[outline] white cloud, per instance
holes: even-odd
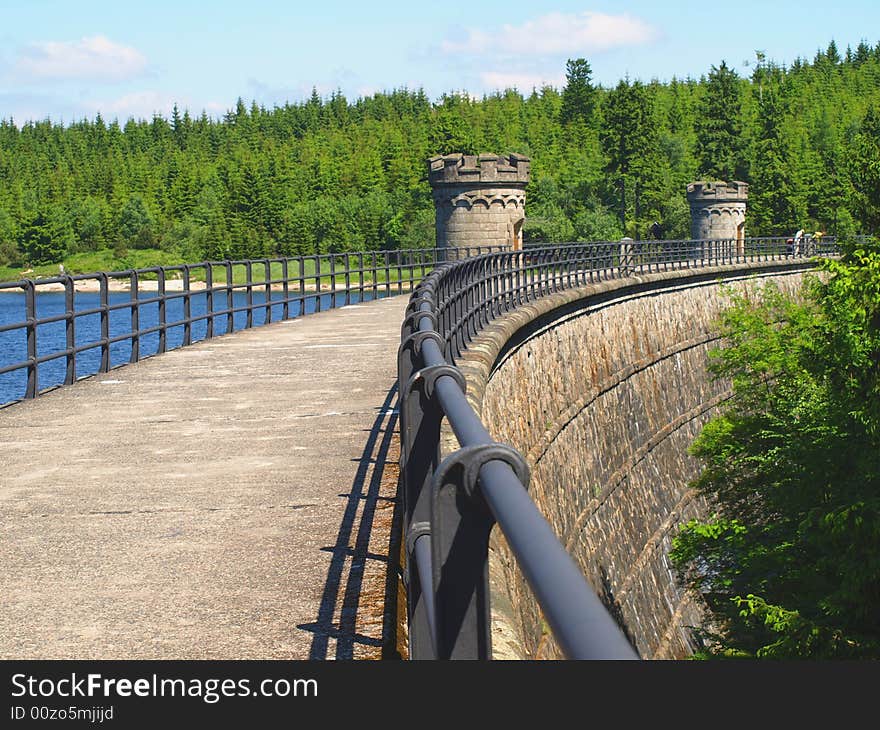
[[[565,85],[565,76],[558,74],[546,74],[488,71],[480,73],[480,79],[484,87],[495,90],[502,90],[510,88],[514,88],[524,93],[530,92],[533,88],[540,89],[547,86],[561,87]]]
[[[499,55],[521,56],[526,55],[552,55],[601,52],[618,47],[648,43],[658,36],[657,30],[642,20],[627,13],[615,15],[589,11],[577,14],[550,13],[516,26],[508,24],[503,25],[501,29],[491,33],[481,30],[469,29],[462,40],[446,40],[441,43],[442,52],[452,54]]]
[[[134,48],[118,44],[101,35],[97,35],[74,41],[49,41],[32,44],[21,50],[14,66],[15,71],[30,78],[52,80],[86,79],[93,80],[121,81],[137,75],[146,69],[147,59]]]

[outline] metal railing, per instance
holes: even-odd
[[[493,320],[523,304],[559,291],[595,282],[653,272],[749,262],[807,260],[807,255],[828,256],[837,252],[834,238],[815,241],[813,247],[792,251],[783,237],[758,239],[695,241],[622,241],[582,244],[566,244],[489,254],[437,267],[413,292],[402,327],[398,366],[400,396],[401,474],[406,552],[405,575],[408,597],[410,656],[415,659],[491,658],[488,550],[490,531],[497,522],[565,656],[578,659],[637,659],[638,655],[528,494],[529,468],[521,454],[508,445],[496,442],[466,400],[464,376],[454,363],[475,336]],[[441,423],[444,417],[462,447],[441,461]]]
[[[501,246],[476,246],[456,249],[420,249],[339,253],[270,259],[213,261],[167,266],[0,282],[0,298],[16,291],[23,293],[22,320],[0,322],[0,345],[7,356],[20,348],[22,359],[0,363],[0,376],[23,369],[27,372],[22,395],[26,400],[40,395],[39,365],[65,358],[64,374],[55,385],[70,385],[80,377],[77,356],[89,351],[100,350],[95,366],[88,374],[105,373],[121,364],[111,362],[111,349],[119,343],[131,344],[124,362],[133,363],[152,355],[245,328],[349,304],[412,291],[431,269],[443,262],[505,249]],[[49,316],[38,316],[42,297],[51,292],[64,297],[63,307]],[[84,337],[78,326],[85,318],[98,318],[91,326],[97,336]],[[98,299],[81,307],[84,283]],[[64,328],[63,336],[57,332],[52,337],[42,336],[51,325]],[[18,332],[18,342],[13,342],[6,333]],[[150,338],[150,353],[142,346]],[[126,321],[119,323],[119,312]],[[177,345],[169,336],[173,331]]]

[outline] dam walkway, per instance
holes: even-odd
[[[364,659],[394,656],[397,632],[397,550],[392,532],[397,481],[396,350],[408,294],[339,308],[214,338],[107,372],[0,410],[0,518],[3,548],[0,552],[0,659]]]

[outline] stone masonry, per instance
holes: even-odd
[[[748,184],[740,181],[728,182],[693,182],[687,185],[687,196],[691,213],[691,238],[695,240],[708,240],[724,241],[724,243],[711,244],[702,252],[704,257],[729,253],[728,249],[735,245],[737,255],[743,255],[743,244],[745,236],[745,225],[746,203],[748,196]]]
[[[525,455],[531,467],[530,494],[644,658],[684,658],[697,648],[689,627],[700,623],[700,604],[679,590],[667,557],[672,537],[679,524],[704,513],[708,505],[687,485],[699,472],[699,463],[686,452],[689,444],[728,396],[728,384],[711,380],[705,368],[708,350],[717,345],[713,323],[727,300],[718,293],[720,279],[742,293],[771,278],[786,292],[796,291],[807,268],[753,264],[707,268],[697,272],[663,272],[596,284],[555,294],[524,306],[486,327],[457,363],[468,381],[468,398],[496,440],[513,445]],[[501,535],[494,531],[490,563],[493,621],[493,652],[497,658],[555,658],[561,656]]]
[[[514,249],[522,248],[522,225],[524,218],[525,188],[529,180],[530,166],[529,158],[518,154],[504,156],[493,154],[467,155],[458,153],[431,157],[428,161],[429,177],[436,209],[436,244],[437,248],[496,245],[509,245]]]

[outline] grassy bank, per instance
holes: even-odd
[[[102,271],[118,271],[147,268],[157,266],[172,266],[184,263],[178,254],[158,249],[146,249],[130,250],[121,258],[111,249],[71,255],[60,264],[51,264],[32,267],[0,266],[0,282],[15,281],[24,278],[35,279],[57,277],[61,272],[62,264],[67,274],[84,274]],[[288,265],[287,277],[293,279],[304,275],[307,284],[315,285],[317,276],[321,278],[322,287],[329,286],[334,278],[338,288],[344,286],[343,262],[340,257],[335,263],[335,275],[331,276],[330,260],[322,260],[319,273],[314,259],[304,259],[301,273],[298,260],[291,260]],[[411,275],[408,269],[403,268],[402,277],[395,264],[391,263],[386,271],[383,254],[377,253],[375,282],[396,281],[400,278],[409,279]],[[245,265],[233,265],[232,270],[233,283],[242,284],[247,282],[247,270]],[[227,269],[222,265],[214,265],[211,273],[215,284],[226,283]],[[252,281],[258,282],[266,280],[265,265],[256,262],[252,267]],[[271,263],[269,278],[273,280],[281,279],[283,275],[282,263]],[[205,268],[201,267],[191,270],[191,281],[204,281],[206,277]],[[348,265],[354,270],[360,267],[359,258],[351,254]],[[373,270],[362,273],[364,283],[374,283]],[[349,277],[352,287],[359,284],[361,274],[351,273]],[[418,279],[432,267],[417,267],[414,273]],[[364,269],[372,269],[372,256],[364,255]],[[169,272],[169,278],[182,278],[182,272]],[[141,279],[156,279],[155,275],[143,274]]]

